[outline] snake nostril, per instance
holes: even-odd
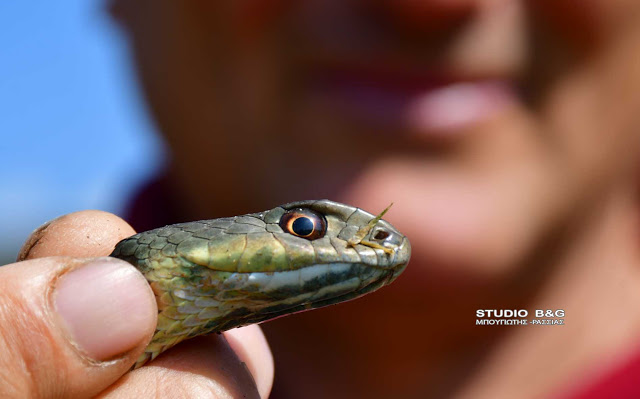
[[[378,230],[373,237],[376,240],[383,240],[389,237],[390,234],[386,231],[382,230]]]

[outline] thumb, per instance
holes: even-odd
[[[142,275],[126,262],[111,258],[88,258],[48,257],[25,261],[0,267],[0,362],[0,397],[81,397],[94,396],[115,381],[130,368],[153,334],[156,322],[157,309],[152,291]]]

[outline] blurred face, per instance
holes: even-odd
[[[556,227],[577,219],[613,190],[633,182],[640,111],[640,2],[632,0],[553,0],[528,2],[509,0],[311,0],[291,2],[282,0],[252,0],[241,2],[191,2],[189,6],[160,1],[138,15],[125,4],[116,9],[129,24],[142,78],[154,112],[174,154],[173,176],[200,217],[236,206],[247,212],[294,200],[325,197],[349,203],[376,213],[394,201],[388,218],[413,241],[414,254],[409,272],[419,284],[429,284],[435,274],[446,281],[491,280],[510,272]]]

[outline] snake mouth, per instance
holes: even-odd
[[[243,320],[239,325],[243,325],[262,322],[291,314],[322,307],[354,299],[373,291],[393,281],[401,271],[404,265],[390,268],[382,268],[369,265],[353,263],[331,263],[312,265],[296,270],[273,273],[252,273],[244,276],[242,284],[238,285],[238,281],[228,282],[245,293],[245,297],[237,300],[237,306],[229,313],[235,318]],[[233,304],[233,300],[227,300],[227,304]],[[236,295],[230,291],[231,297]]]

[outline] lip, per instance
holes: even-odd
[[[376,132],[396,135],[400,132],[409,136],[425,138],[449,138],[463,136],[471,133],[473,127],[483,123],[501,112],[507,106],[517,101],[516,90],[507,78],[456,76],[416,71],[402,71],[363,67],[361,68],[329,68],[313,74],[312,83],[313,91],[332,111],[357,123],[366,125]]]

